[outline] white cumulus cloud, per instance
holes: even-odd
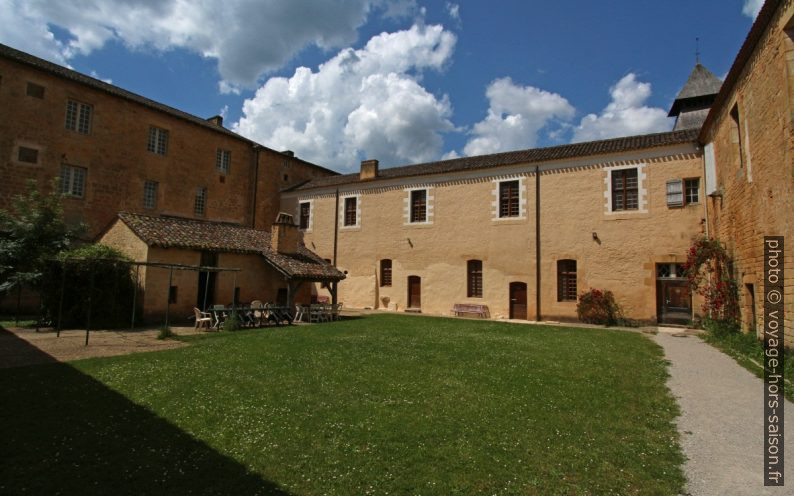
[[[76,54],[88,54],[113,40],[134,48],[150,48],[160,51],[182,48],[206,57],[217,59],[218,69],[224,84],[220,88],[231,92],[240,86],[253,86],[261,75],[281,67],[305,47],[313,45],[325,49],[344,46],[356,40],[358,26],[362,25],[371,11],[376,8],[386,16],[409,15],[416,9],[415,0],[339,0],[332,2],[325,0],[206,0],[199,2],[188,0],[0,0],[0,41],[20,49],[59,63],[65,63]],[[56,26],[67,33],[67,40],[58,40],[50,26]]]
[[[629,73],[610,88],[611,101],[599,115],[589,114],[582,118],[580,124],[575,129],[572,142],[578,142],[667,131],[672,127],[665,109],[644,106],[651,93],[651,84],[637,81],[635,74]]]
[[[242,118],[232,126],[235,131],[275,149],[291,149],[304,159],[340,170],[356,170],[361,159],[378,159],[385,165],[433,160],[439,157],[443,143],[441,133],[455,129],[449,120],[452,111],[448,98],[432,95],[420,83],[421,72],[428,69],[441,70],[450,61],[456,41],[456,36],[438,25],[413,25],[411,29],[375,36],[361,49],[346,48],[320,66],[316,72],[306,67],[298,67],[291,77],[273,77],[257,90],[254,96],[244,102]]]
[[[562,96],[530,86],[516,85],[509,77],[493,81],[487,88],[486,95],[489,101],[489,107],[486,118],[473,126],[471,137],[463,149],[465,155],[478,155],[532,147],[536,145],[539,133],[543,128],[557,120],[570,120],[574,115],[576,109]]]
[[[756,18],[761,9],[763,5],[765,0],[744,0],[744,3],[742,11],[743,14],[754,19]]]

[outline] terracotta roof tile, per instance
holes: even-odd
[[[304,246],[298,247],[298,253],[291,255],[274,252],[271,248],[271,232],[253,229],[233,224],[171,217],[162,217],[122,212],[117,215],[140,239],[150,246],[165,248],[177,248],[262,255],[271,266],[289,278],[300,279],[315,279],[340,280],[346,278],[341,272]]]
[[[640,135],[542,148],[539,148],[460,158],[414,165],[380,169],[377,179],[388,179],[435,174],[441,174],[519,164],[526,164],[571,158],[623,152],[692,142],[696,141],[699,129]],[[360,181],[358,172],[344,175],[317,178],[292,189],[301,190],[371,181]]]

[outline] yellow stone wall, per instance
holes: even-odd
[[[339,210],[343,209],[345,196],[358,195],[361,216],[358,227],[344,227],[339,219],[337,266],[348,275],[339,285],[339,299],[349,307],[383,307],[382,297],[390,297],[389,308],[403,310],[407,303],[407,276],[416,275],[422,277],[422,312],[449,315],[454,303],[479,303],[488,305],[493,318],[507,318],[509,311],[509,283],[517,280],[528,284],[528,318],[536,316],[535,199],[534,164],[489,169],[484,171],[354,183],[340,187]],[[691,144],[604,157],[584,157],[573,161],[541,163],[541,314],[544,319],[576,319],[575,302],[557,302],[556,261],[568,258],[577,260],[579,292],[593,286],[612,290],[630,318],[656,320],[655,263],[682,262],[693,239],[702,233],[703,203],[677,208],[666,207],[666,180],[703,176],[701,152]],[[312,223],[304,238],[306,245],[324,258],[333,259],[336,190],[320,189],[287,193],[282,196],[282,211],[296,212],[301,201],[312,201]],[[644,212],[609,213],[605,197],[608,168],[642,166],[642,186],[647,192]],[[520,178],[522,187],[522,215],[519,219],[494,220],[497,180]],[[429,223],[418,225],[406,224],[409,189],[427,187]],[[483,298],[466,298],[466,264],[471,258],[483,261]],[[392,287],[379,287],[379,260],[392,259]]]

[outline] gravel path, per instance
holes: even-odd
[[[688,459],[684,469],[688,481],[686,493],[695,496],[723,495],[738,496],[746,495],[751,496],[794,494],[794,409],[788,400],[785,406],[785,481],[787,487],[763,487],[763,381],[740,366],[731,358],[695,336],[678,337],[661,329],[654,339],[664,348],[667,359],[671,361],[669,385],[682,410],[678,425],[683,450]]]

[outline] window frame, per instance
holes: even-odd
[[[344,198],[343,207],[343,227],[356,227],[358,224],[358,196],[349,196]]]
[[[299,202],[299,228],[305,231],[309,230],[311,226],[311,210],[312,206],[310,201],[305,201],[303,202]],[[306,207],[306,211],[304,215],[304,205]]]
[[[518,179],[509,179],[511,180],[500,181],[498,187],[498,218],[502,219],[521,218],[521,181]],[[511,188],[514,184],[516,189]]]
[[[700,203],[700,177],[689,177],[687,178],[681,178],[671,179],[666,182],[666,196],[668,208],[682,208],[688,205],[695,205]],[[674,184],[679,184],[680,191],[671,193],[669,187]],[[676,202],[670,200],[672,194],[680,195],[680,201]]]
[[[392,280],[393,270],[393,263],[392,259],[380,259],[380,287],[391,287],[393,279]]]
[[[31,97],[40,99],[44,99],[46,91],[46,86],[31,81],[27,81],[26,90],[26,95]]]
[[[482,260],[473,259],[467,261],[467,267],[466,271],[467,277],[467,298],[483,298],[483,265]]]
[[[93,106],[74,99],[68,98],[66,106],[65,128],[80,134],[88,135],[91,134],[93,115]]]
[[[207,198],[207,187],[197,187],[195,191],[194,204],[194,216],[204,217],[206,216]]]
[[[557,262],[557,302],[578,301],[578,264],[576,259],[559,259]]]
[[[157,209],[158,198],[159,182],[151,180],[145,180],[144,182],[143,207],[146,209]],[[153,184],[153,188],[149,187]]]
[[[231,151],[226,149],[218,148],[216,152],[216,170],[223,174],[229,174],[231,165]]]
[[[684,201],[686,205],[695,204],[700,204],[700,177],[692,177],[688,178],[683,178],[683,185]],[[690,200],[690,186],[689,182],[696,182],[694,188],[694,200]]]
[[[60,174],[60,194],[64,197],[80,199],[85,198],[87,178],[87,168],[68,164],[62,164]]]
[[[21,163],[30,164],[39,164],[39,154],[40,150],[29,146],[19,145],[17,151],[17,161]],[[27,158],[33,158],[33,160],[27,160]],[[27,155],[31,152],[36,152],[29,155]]]
[[[420,223],[428,223],[428,194],[427,189],[414,189],[409,192],[409,201],[410,205],[409,222],[413,224]]]
[[[613,169],[609,171],[610,193],[610,212],[631,212],[640,210],[640,193],[641,189],[640,184],[641,176],[639,167],[626,167],[628,168]],[[629,193],[633,191],[636,198],[636,205],[629,208]],[[632,171],[637,184],[632,188],[628,187],[628,180]],[[616,178],[622,177],[622,188],[619,192],[616,186]],[[622,195],[622,200],[618,206],[618,195]]]
[[[168,156],[169,135],[169,131],[166,129],[151,125],[149,129],[147,144],[147,151],[157,155],[164,156]]]

